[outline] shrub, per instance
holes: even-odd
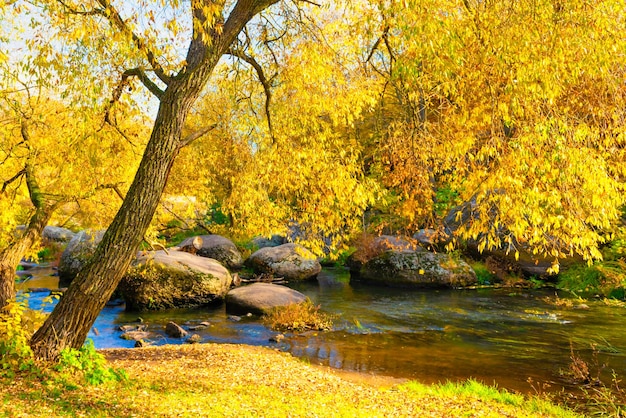
[[[84,345],[78,350],[71,348],[67,348],[62,351],[58,363],[54,369],[59,372],[58,380],[67,383],[77,379],[91,385],[99,385],[106,382],[127,380],[126,372],[107,366],[106,360],[103,355],[97,352],[92,340],[88,339]]]
[[[26,299],[18,301],[12,301],[1,310],[0,315],[0,377],[6,377],[11,378],[18,372],[29,371],[35,369],[35,365],[33,353],[29,345],[29,340],[34,330],[31,326],[35,320],[28,313]]]
[[[320,305],[315,306],[308,298],[305,302],[297,304],[295,303],[282,307],[275,308],[267,315],[263,317],[265,324],[273,330],[282,331],[293,331],[300,332],[308,330],[318,330],[320,331],[332,329],[334,316],[320,312]]]

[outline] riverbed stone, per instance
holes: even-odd
[[[204,257],[212,258],[218,261],[228,268],[234,270],[240,269],[243,263],[243,259],[241,254],[234,243],[227,238],[219,235],[211,234],[186,238],[179,246],[180,251],[189,252]]]
[[[165,333],[169,336],[173,338],[181,338],[187,336],[188,332],[185,330],[179,325],[172,321],[170,321],[166,324],[165,329]]]
[[[97,246],[103,237],[105,230],[91,231],[93,230],[84,230],[79,232],[71,239],[61,256],[58,267],[59,280],[60,285],[67,286],[75,278],[79,271],[93,255]]]
[[[317,276],[321,270],[321,265],[313,254],[308,250],[300,245],[292,243],[288,243],[279,246],[262,248],[252,254],[245,263],[258,274],[270,274],[279,277],[283,277],[288,280],[305,280],[313,278]]]
[[[275,247],[289,242],[286,237],[279,235],[273,235],[269,238],[261,236],[252,239],[252,244],[259,249],[267,247]]]
[[[127,331],[120,335],[120,338],[127,340],[139,341],[148,339],[156,337],[155,336],[155,334],[151,332],[147,331],[133,330],[135,331]]]
[[[243,315],[250,313],[257,315],[262,315],[267,314],[277,307],[283,307],[295,303],[302,303],[306,301],[307,297],[303,294],[297,291],[284,286],[267,283],[253,283],[253,284],[232,289],[226,296],[226,311],[229,313]]]
[[[361,268],[358,279],[365,282],[396,287],[434,288],[441,287],[465,287],[477,284],[476,274],[466,262],[456,257],[443,253],[434,253],[426,251],[416,251],[406,250],[402,251],[388,250],[366,262]]]
[[[65,243],[69,243],[73,238],[77,234],[72,231],[66,228],[55,226],[49,226],[44,227],[42,235],[45,240],[56,242]]]
[[[197,256],[186,252],[176,251],[166,252],[162,250],[139,255],[123,278],[118,287],[120,293],[125,300],[127,310],[160,310],[174,308],[190,308],[210,305],[222,301],[229,289],[232,282],[232,277],[226,268],[214,259]]]

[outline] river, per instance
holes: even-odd
[[[571,390],[567,373],[573,352],[588,363],[593,375],[602,367],[604,377],[610,376],[613,369],[622,378],[626,373],[626,310],[622,307],[609,307],[600,299],[573,300],[574,307],[559,307],[549,301],[555,299],[555,290],[485,289],[463,290],[410,290],[368,286],[350,282],[348,273],[341,269],[325,269],[314,282],[294,283],[288,285],[305,294],[325,312],[337,315],[333,331],[287,335],[279,344],[269,341],[276,333],[266,328],[257,317],[231,318],[222,306],[200,309],[134,313],[125,312],[123,305],[104,307],[89,335],[97,348],[134,347],[134,342],[121,339],[120,325],[137,323],[139,316],[156,336],[152,341],[156,344],[180,344],[183,340],[166,337],[163,325],[170,320],[187,327],[208,321],[212,326],[192,332],[201,335],[204,343],[238,343],[268,346],[289,352],[308,362],[345,370],[413,379],[426,383],[464,380],[471,377],[483,382],[512,390],[529,393],[542,386],[551,391]],[[21,291],[30,288],[57,288],[58,279],[50,268],[32,269],[33,277],[17,286]],[[48,292],[31,292],[30,306],[37,309]],[[53,305],[44,305],[43,310],[51,310]]]

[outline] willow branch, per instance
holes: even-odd
[[[0,194],[6,193],[5,192],[7,187],[12,183],[20,178],[24,175],[26,174],[26,169],[24,168],[14,175],[14,176],[7,180],[3,182],[2,188],[0,190]]]
[[[378,38],[372,47],[365,61],[366,63],[370,61],[372,58],[374,54],[378,49],[381,43],[388,34],[389,30],[389,26],[385,26],[383,30],[383,34]]]
[[[105,10],[96,8],[91,10],[79,10],[72,7],[64,1],[62,0],[57,0],[58,3],[62,5],[65,9],[67,11],[72,14],[87,16],[99,15],[103,15],[105,14]]]
[[[184,147],[188,145],[192,142],[207,134],[207,133],[211,131],[217,127],[217,124],[212,124],[212,125],[205,127],[194,132],[186,136],[180,143],[180,148]]]
[[[246,54],[240,50],[231,48],[227,53],[228,54],[241,59],[254,68],[263,87],[265,96],[265,110],[270,136],[273,140],[274,136],[272,126],[270,111],[270,107],[272,95],[270,83],[265,75],[262,67],[253,57]]]
[[[155,54],[148,47],[145,41],[131,30],[121,16],[115,7],[112,6],[109,0],[98,0],[98,2],[104,9],[101,14],[107,18],[111,24],[123,33],[131,37],[133,41],[139,50],[144,52],[149,63],[157,76],[163,83],[168,84],[171,79],[165,72],[160,64],[157,60]]]

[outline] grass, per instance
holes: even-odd
[[[332,370],[308,365],[286,354],[268,348],[233,345],[202,344],[110,350],[103,351],[112,367],[125,369],[130,380],[108,382],[98,386],[82,385],[73,390],[48,384],[22,376],[0,382],[0,416],[88,416],[92,417],[125,416],[290,417],[543,417],[575,417],[579,415],[541,400],[509,393],[471,381],[465,383],[428,386],[415,383],[398,384],[394,381],[381,378],[375,381],[362,374],[360,379],[350,379]]]

